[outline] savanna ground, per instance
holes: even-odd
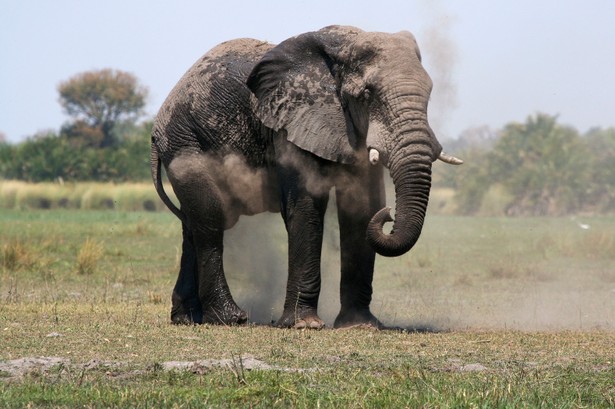
[[[227,277],[236,300],[257,323],[243,327],[173,326],[169,324],[170,294],[176,276],[180,253],[180,223],[169,213],[51,209],[26,211],[1,209],[0,214],[0,407],[192,407],[196,406],[281,407],[615,407],[615,217],[537,218],[472,218],[429,214],[421,240],[409,254],[395,259],[377,258],[372,310],[387,325],[404,329],[379,331],[361,328],[343,330],[301,331],[271,328],[268,324],[280,315],[285,284],[285,235],[278,214],[244,218],[227,236],[225,254]],[[338,237],[333,213],[329,212],[324,248],[321,316],[331,325],[338,308]]]

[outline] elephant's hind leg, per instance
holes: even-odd
[[[245,323],[247,319],[247,314],[237,306],[232,297],[225,276],[223,265],[223,238],[225,226],[225,214],[220,192],[214,181],[209,175],[211,169],[198,162],[198,158],[191,157],[187,163],[177,159],[170,163],[168,175],[177,197],[180,202],[182,211],[186,216],[186,224],[192,239],[196,265],[196,293],[200,302],[202,313],[202,322],[206,323],[232,325]]]
[[[197,257],[191,230],[184,224],[182,224],[182,234],[183,238],[180,270],[176,284],[173,290],[172,299],[171,321],[175,324],[197,324],[202,323],[203,319],[202,309],[198,295],[197,266]]]
[[[194,232],[195,243],[197,243],[198,280],[198,292],[203,312],[203,322],[207,323],[233,325],[247,323],[247,314],[237,306],[232,297],[225,276],[223,265],[223,229],[197,228]]]

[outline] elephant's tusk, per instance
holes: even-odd
[[[463,160],[451,155],[446,154],[442,152],[439,156],[438,159],[446,163],[453,165],[460,165],[464,163],[464,161]]]
[[[375,149],[371,148],[369,151],[369,160],[372,165],[374,165],[378,164],[379,160],[379,152]]]

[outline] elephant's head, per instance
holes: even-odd
[[[397,256],[405,253],[415,244],[421,232],[430,191],[432,162],[438,158],[454,164],[458,159],[444,154],[427,120],[427,107],[432,86],[431,80],[421,64],[420,52],[413,36],[408,32],[393,34],[367,32],[351,27],[331,26],[318,31],[304,34],[287,40],[270,50],[254,68],[246,82],[257,99],[257,112],[264,125],[277,131],[285,129],[289,140],[301,148],[325,159],[346,164],[369,160],[374,166],[380,163],[389,169],[396,190],[396,208],[394,225],[390,234],[385,234],[382,229],[385,222],[393,220],[387,207],[374,215],[368,227],[367,239],[377,253],[387,256]]]

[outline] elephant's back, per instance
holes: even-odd
[[[253,114],[252,96],[245,83],[248,76],[254,66],[273,45],[255,39],[237,39],[220,44],[201,57],[183,76],[166,99],[156,117],[153,135],[163,161],[167,162],[180,150],[190,150],[203,152],[216,151],[223,154],[230,151],[244,155],[255,166],[264,164],[266,143],[260,135],[261,124]]]

